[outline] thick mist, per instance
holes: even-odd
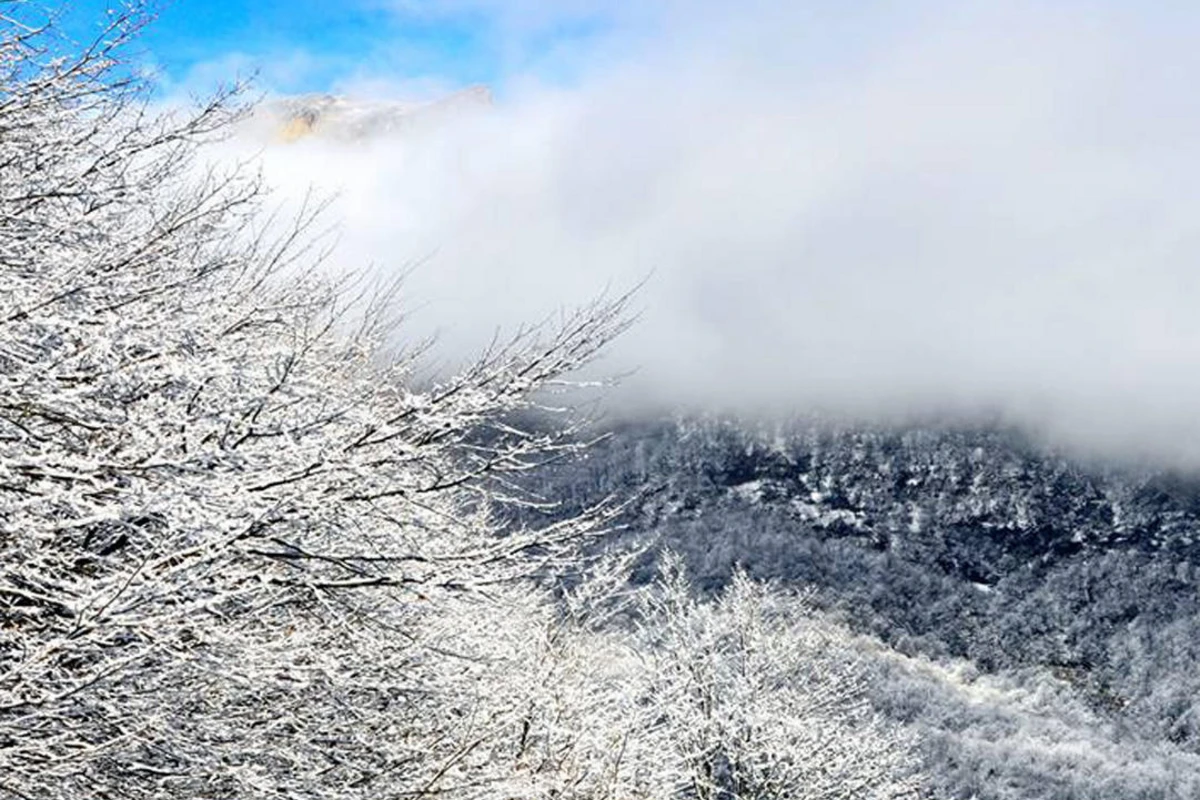
[[[494,88],[496,103],[441,119],[437,126],[347,142],[319,136],[265,150],[266,175],[288,196],[315,186],[341,192],[332,214],[343,223],[337,264],[409,273],[404,294],[412,336],[439,332],[441,358],[452,362],[503,330],[645,280],[636,300],[641,320],[610,352],[599,371],[633,373],[613,402],[885,416],[985,412],[1036,426],[1056,439],[1104,451],[1200,464],[1200,120],[1194,88],[1200,81],[1200,15],[1181,4],[1156,4],[1154,12],[1098,2],[1036,3],[788,4],[655,3],[652,13],[620,17],[598,4],[612,25],[560,54],[561,72],[514,73]]]

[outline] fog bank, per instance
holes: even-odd
[[[856,5],[813,3],[798,11],[775,3],[726,4],[656,3],[654,13],[623,20],[570,54],[570,81],[516,74],[495,88],[496,103],[442,118],[437,126],[346,141],[320,135],[266,149],[267,178],[291,196],[313,184],[342,193],[333,211],[344,225],[336,262],[388,272],[412,268],[404,295],[413,336],[439,331],[442,357],[453,361],[504,329],[647,279],[636,301],[642,319],[608,354],[601,371],[635,371],[612,402],[789,410],[829,409],[872,416],[938,411],[1000,413],[1044,429],[1052,436],[1103,450],[1200,463],[1200,192],[1200,120],[1193,88],[1200,80],[1200,15],[1175,3],[1142,13],[1116,3],[931,3]]]

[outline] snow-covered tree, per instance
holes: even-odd
[[[783,615],[759,590],[740,582],[715,606],[695,605],[677,581],[650,591],[640,605],[613,607],[624,573],[610,570],[567,591],[538,588],[562,564],[579,570],[578,542],[603,530],[611,516],[603,505],[535,526],[510,509],[529,502],[514,477],[582,447],[570,414],[551,426],[550,392],[624,327],[623,298],[603,300],[497,343],[461,373],[432,384],[413,380],[415,357],[393,354],[393,294],[324,270],[315,205],[287,221],[269,213],[267,193],[247,165],[204,166],[205,144],[229,132],[239,115],[236,90],[189,112],[154,113],[144,84],[121,54],[146,18],[137,7],[114,14],[96,42],[74,48],[22,3],[0,2],[0,467],[0,798],[373,798],[900,797],[911,788],[906,747],[863,709],[838,637],[820,623]]]
[[[553,608],[527,592],[511,593],[485,605],[466,595],[455,613],[487,621],[493,636],[446,640],[447,645],[472,654],[478,666],[467,677],[460,668],[438,680],[463,683],[461,717],[476,735],[462,737],[479,763],[508,766],[497,778],[497,797],[546,798],[680,798],[736,800],[895,800],[919,798],[924,784],[912,736],[878,716],[867,701],[866,682],[875,673],[866,653],[845,629],[824,618],[802,596],[758,584],[739,574],[717,599],[698,600],[673,560],[662,578],[636,591],[622,584],[623,570],[602,567]]]
[[[191,113],[153,114],[143,85],[121,56],[145,18],[137,8],[117,14],[96,42],[74,49],[24,5],[5,3],[0,36],[0,620],[0,791],[20,796],[380,796],[384,787],[420,785],[443,792],[441,770],[454,761],[421,679],[435,653],[439,596],[509,581],[556,557],[603,518],[590,512],[535,530],[500,525],[496,509],[521,499],[504,478],[575,447],[567,427],[550,434],[520,426],[550,383],[584,363],[622,327],[621,300],[598,302],[547,326],[520,331],[455,377],[418,391],[410,378],[411,360],[386,355],[391,297],[323,273],[310,207],[286,225],[264,212],[265,193],[250,169],[201,167],[199,149],[237,118],[236,98],[227,92]]]
[[[768,589],[739,572],[719,597],[706,603],[693,598],[678,562],[669,559],[662,584],[643,601],[642,650],[650,664],[647,690],[660,724],[667,728],[665,760],[673,764],[687,796],[707,800],[764,800],[771,797],[802,800],[877,800],[917,797],[921,785],[911,737],[879,718],[867,703],[865,687],[868,672],[847,631],[817,615],[802,596]]]

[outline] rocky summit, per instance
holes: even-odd
[[[264,104],[256,115],[256,121],[263,122],[274,140],[288,143],[311,137],[356,141],[410,132],[438,124],[451,116],[472,110],[490,107],[492,103],[491,93],[485,86],[467,88],[431,102],[409,103],[394,101],[370,101],[344,96],[321,94],[284,97]]]

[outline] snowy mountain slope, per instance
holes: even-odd
[[[1020,687],[1024,699],[968,700],[943,681],[892,676],[876,699],[926,731],[946,796],[987,798],[1186,797],[1200,776],[1200,514],[1200,481],[1186,474],[1126,466],[1091,464],[1051,451],[1013,430],[982,426],[837,426],[809,420],[774,426],[711,417],[623,423],[586,461],[543,478],[542,493],[571,507],[608,493],[640,493],[626,537],[683,555],[699,584],[716,589],[740,566],[759,578],[814,587],[821,604],[901,653],[946,665],[959,658],[986,677]],[[1027,740],[1064,739],[1087,752],[1074,761]],[[1112,756],[1125,751],[1148,753],[1145,770],[1124,773]],[[1044,701],[1045,720],[1031,718],[1029,709]],[[1071,716],[1070,706],[1086,711],[1087,721]],[[1087,729],[1059,735],[1076,723]],[[1092,739],[1097,725],[1109,732]]]
[[[335,95],[308,95],[279,98],[265,104],[255,112],[258,123],[275,141],[286,143],[309,137],[315,137],[338,141],[361,141],[401,134],[435,125],[458,113],[490,106],[492,101],[490,92],[486,87],[476,86],[459,91],[433,102],[413,103],[370,101]]]

